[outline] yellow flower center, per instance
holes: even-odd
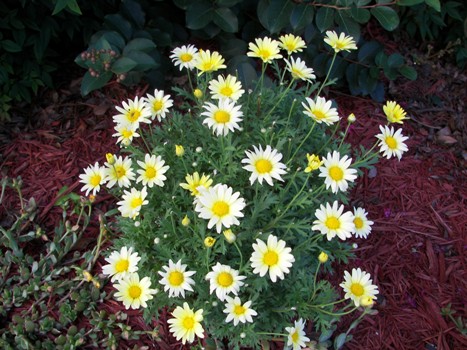
[[[351,286],[350,290],[354,295],[359,297],[363,295],[364,291],[364,290],[363,286],[359,283],[353,283]]]
[[[147,166],[146,169],[145,174],[147,178],[151,179],[155,177],[156,177],[157,172],[155,168],[151,166]]]
[[[118,261],[115,266],[115,270],[119,273],[127,271],[129,266],[129,261],[126,259],[122,259]]]
[[[264,254],[263,259],[263,263],[269,266],[272,266],[278,263],[279,258],[278,254],[275,251],[269,250]]]
[[[387,145],[390,149],[396,149],[397,147],[397,142],[395,138],[390,136],[387,136],[385,140],[385,141]]]
[[[361,218],[357,217],[353,220],[354,224],[356,228],[356,229],[360,229],[363,228],[363,220]]]
[[[269,50],[265,49],[263,49],[259,50],[259,53],[258,53],[260,57],[264,60],[266,60],[271,56],[271,52]]]
[[[122,166],[116,166],[115,169],[115,173],[117,178],[120,179],[120,178],[125,176],[126,175],[126,171],[124,167]]]
[[[289,42],[285,44],[285,46],[287,50],[288,51],[289,51],[293,52],[296,48],[295,44],[293,43],[295,42]]]
[[[219,217],[222,217],[228,214],[230,209],[229,205],[227,202],[220,200],[222,201],[216,201],[213,206],[212,209],[213,214]]]
[[[293,343],[296,343],[299,339],[299,335],[297,331],[295,331],[291,336]]]
[[[332,166],[331,168],[330,166],[329,173],[330,177],[335,181],[339,181],[343,179],[344,177],[344,173],[342,169],[340,167],[336,166]]]
[[[235,305],[233,312],[237,315],[242,315],[244,314],[246,310],[243,306],[239,305]]]
[[[331,216],[327,218],[325,224],[328,228],[328,229],[335,230],[340,228],[340,223],[339,219],[334,216]]]
[[[232,95],[233,91],[229,86],[225,86],[221,88],[220,93],[225,96],[230,97]]]
[[[223,110],[219,110],[214,113],[214,118],[217,123],[226,123],[230,121],[230,113],[227,112]]]
[[[128,111],[128,119],[132,122],[133,122],[137,121],[140,116],[141,116],[141,112],[138,110],[133,110],[135,109]]]
[[[90,184],[94,187],[98,186],[100,184],[101,180],[101,176],[98,174],[94,174],[96,175],[91,176],[90,180]]]
[[[257,172],[261,174],[268,173],[272,170],[272,164],[269,160],[265,159],[259,159],[255,164],[255,165]]]
[[[227,272],[222,272],[218,275],[217,279],[217,283],[221,286],[224,287],[228,287],[232,285],[233,281],[233,275]]]
[[[184,276],[181,272],[177,271],[173,271],[169,274],[168,279],[169,283],[173,286],[180,286],[184,281]]]
[[[182,323],[185,330],[190,330],[194,327],[195,323],[195,321],[193,317],[192,316],[188,316],[184,318]]]
[[[130,139],[133,134],[133,131],[127,129],[123,129],[125,130],[122,130],[122,136],[126,139]]]
[[[144,201],[140,198],[142,197],[139,197],[132,199],[130,203],[131,208],[137,208],[141,206],[143,202]]]
[[[157,100],[153,102],[153,108],[155,112],[160,111],[163,107],[163,102],[161,100]]]
[[[142,293],[142,291],[140,287],[136,285],[133,285],[129,288],[128,293],[131,298],[136,299],[140,297]]]
[[[344,49],[346,47],[346,43],[342,41],[337,40],[335,43],[336,48],[340,50]]]
[[[188,53],[184,53],[180,55],[180,60],[185,63],[190,62],[193,58],[194,57],[190,54]]]
[[[301,70],[295,67],[293,67],[291,71],[292,77],[295,78],[301,78],[303,75]]]
[[[205,61],[207,62],[203,62],[201,71],[208,71],[213,70],[213,63],[210,61]]]
[[[326,115],[323,111],[319,110],[314,110],[312,111],[313,115],[317,118],[315,119],[321,120],[325,118],[326,116]]]

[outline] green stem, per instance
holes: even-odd
[[[150,147],[148,145],[143,134],[143,131],[141,127],[137,128],[139,129],[141,138],[143,141],[148,152],[149,153],[151,153]]]
[[[336,123],[335,127],[334,128],[332,133],[324,145],[320,146],[322,147],[315,153],[319,155],[323,149],[325,149],[330,142],[333,138],[338,129],[339,123]]]
[[[288,161],[286,165],[288,166],[290,163],[294,158],[303,145],[309,137],[311,134],[316,124],[316,121],[314,121],[313,124],[310,129],[308,133],[299,145],[295,151],[292,156]]]
[[[296,100],[294,99],[292,103],[292,105],[289,111],[288,118],[285,126],[284,129],[287,129],[288,127],[289,122],[292,114],[292,112],[295,106]]]
[[[320,311],[318,312],[324,313],[328,315],[335,316],[341,316],[349,314],[358,309],[358,307],[354,307],[354,308],[348,311],[340,313],[337,313],[329,312],[325,310],[321,309],[316,309]]]
[[[324,81],[323,82],[319,89],[317,93],[317,96],[319,96],[322,90],[326,85],[328,79],[332,70],[337,54],[337,52],[335,52],[332,59],[331,64],[328,71]]]
[[[237,243],[235,242],[233,243],[237,250],[240,256],[240,260],[239,271],[241,271],[243,266],[243,256],[241,251]]]
[[[378,153],[374,153],[372,154],[367,158],[366,158],[373,150],[377,145],[377,141],[361,158],[358,162],[353,163],[353,167],[354,167],[359,164],[366,162],[369,160],[378,156]]]
[[[313,293],[311,297],[311,300],[313,300],[316,294],[317,289],[316,288],[316,284],[318,272],[321,265],[321,262],[319,261],[314,275],[313,286]]]
[[[343,136],[342,137],[342,138],[339,144],[338,149],[340,152],[340,149],[344,141],[349,129],[350,125],[350,123],[348,123]]]
[[[267,120],[272,113],[279,104],[283,99],[286,95],[287,93],[290,89],[294,81],[295,80],[291,80],[291,81],[284,91],[281,95],[276,103],[264,118],[264,121],[268,121]]]
[[[322,307],[334,305],[344,302],[346,300],[345,298],[331,303],[316,305],[310,305],[306,304],[310,307],[316,308],[320,308]]]

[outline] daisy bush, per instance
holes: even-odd
[[[331,284],[326,277],[333,272],[334,264],[348,264],[353,254],[350,242],[353,237],[363,239],[370,236],[373,222],[364,208],[350,206],[349,193],[356,180],[382,156],[399,160],[407,149],[401,129],[388,124],[402,124],[407,115],[396,102],[390,101],[383,108],[388,120],[382,124],[371,148],[351,148],[345,141],[348,126],[356,119],[352,114],[345,122],[345,132],[338,132],[342,120],[335,102],[323,94],[323,88],[332,83],[329,72],[323,81],[317,81],[313,70],[299,55],[306,45],[301,38],[288,34],[276,39],[265,37],[250,43],[247,56],[258,62],[262,72],[248,89],[236,75],[227,73],[225,60],[220,53],[188,45],[175,48],[169,58],[188,75],[187,88],[175,87],[171,93],[158,90],[121,102],[114,117],[117,143],[121,146],[120,154],[107,154],[105,165],[96,163],[83,170],[81,180],[85,194],[95,195],[104,188],[119,198],[117,220],[120,236],[108,253],[103,271],[115,287],[114,297],[127,308],[143,308],[146,320],[157,318],[162,308],[169,310],[168,324],[171,334],[184,345],[207,337],[228,342],[233,346],[257,346],[268,339],[282,337],[286,346],[295,349],[307,346],[317,335],[330,333],[341,316],[355,311],[357,320],[370,311],[379,291],[368,272],[349,267],[338,285]],[[343,33],[328,32],[324,39],[333,58],[357,48],[355,41]]]

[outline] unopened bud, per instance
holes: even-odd
[[[175,148],[175,152],[178,157],[182,157],[184,155],[185,151],[183,146],[181,145],[176,145]]]
[[[204,245],[209,248],[213,246],[215,244],[216,240],[215,238],[209,236],[207,237],[206,237],[204,241]]]
[[[328,256],[325,252],[321,252],[318,257],[318,259],[320,262],[321,263],[325,264],[323,263],[327,262],[328,258]]]
[[[235,242],[236,240],[236,236],[232,231],[231,229],[226,229],[228,230],[223,231],[224,236],[227,242],[231,244]]]
[[[190,223],[191,222],[187,215],[185,215],[185,216],[182,220],[181,222],[183,226],[187,227]]]

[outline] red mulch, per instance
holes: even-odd
[[[379,313],[375,316],[366,318],[352,333],[355,338],[346,345],[346,349],[456,349],[467,348],[467,340],[456,328],[451,320],[441,315],[441,308],[450,304],[456,315],[466,317],[465,303],[467,294],[466,275],[467,191],[464,153],[465,141],[465,109],[460,101],[465,98],[465,92],[448,97],[455,89],[442,93],[446,87],[445,81],[428,76],[417,85],[408,82],[402,90],[392,90],[393,95],[414,119],[403,124],[404,134],[410,136],[408,143],[409,149],[400,162],[395,159],[379,161],[377,171],[360,178],[352,193],[352,204],[364,207],[375,224],[368,240],[354,240],[360,246],[357,250],[358,258],[340,270],[360,267],[371,274],[381,293],[375,308]],[[47,104],[36,108],[30,124],[20,129],[7,130],[0,146],[2,176],[22,177],[24,199],[34,197],[38,204],[38,223],[51,231],[62,212],[53,206],[58,192],[65,184],[72,191],[80,193],[79,174],[91,163],[104,161],[106,152],[116,152],[112,118],[114,105],[130,95],[120,86],[112,84],[102,93],[97,92],[87,99],[78,97],[75,83],[70,87],[43,97]],[[382,105],[366,99],[337,95],[341,116],[354,112],[358,120],[351,128],[348,141],[355,145],[372,146],[379,124],[384,123]],[[168,334],[164,314],[161,318],[161,334],[156,346],[150,336],[142,336],[139,342],[129,341],[122,348],[136,344],[165,349],[182,347]],[[13,192],[9,190],[0,209],[0,221],[7,226],[10,214],[19,204]],[[127,322],[136,330],[152,330],[156,323],[149,326],[142,321],[139,311],[130,311]],[[98,194],[94,212],[105,212],[115,204],[111,196]],[[444,108],[430,109],[426,96],[437,94],[447,102]],[[121,304],[109,298],[101,308],[111,313],[122,310]],[[95,244],[98,224],[96,219],[87,236],[87,244]],[[343,320],[339,329],[345,332],[352,319]],[[100,273],[102,257],[96,265],[94,273]],[[110,286],[104,286],[105,290],[110,291]]]

